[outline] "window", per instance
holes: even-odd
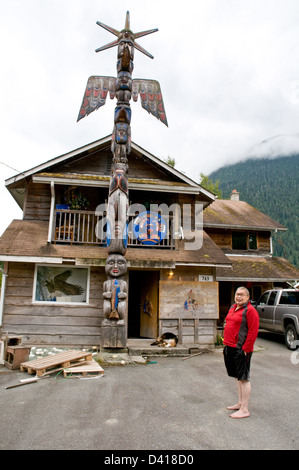
[[[235,231],[237,232],[232,232],[232,249],[235,250],[257,250],[257,234],[254,232],[241,232]]]
[[[252,299],[254,300],[258,300],[260,297],[262,293],[262,286],[258,285],[253,285],[252,288]]]
[[[299,291],[293,291],[295,292],[289,291],[285,291],[281,293],[281,297],[279,303],[280,304],[295,305],[299,305]]]
[[[257,234],[253,232],[250,232],[248,235],[248,246],[249,250],[257,250]]]
[[[38,302],[69,303],[88,303],[89,279],[89,268],[80,268],[73,266],[36,265],[35,276],[33,301]]]
[[[247,233],[245,232],[232,232],[232,249],[235,250],[246,250],[247,248]]]
[[[267,304],[267,300],[269,295],[269,292],[265,292],[267,293],[264,293],[260,299],[259,298],[258,305]]]
[[[269,297],[268,304],[269,305],[274,305],[277,292],[276,291],[272,291],[274,292],[271,292]]]

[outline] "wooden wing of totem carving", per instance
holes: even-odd
[[[137,101],[139,93],[141,102],[142,107],[162,122],[168,127],[166,115],[161,90],[159,82],[155,80],[141,79],[134,79],[132,86],[132,93],[133,101]]]
[[[77,121],[88,115],[102,106],[105,105],[108,91],[112,100],[115,96],[117,79],[115,77],[105,76],[91,76],[88,80]],[[166,115],[160,86],[159,82],[155,80],[139,79],[134,79],[132,82],[132,96],[135,103],[138,99],[138,95],[140,95],[141,105],[145,109],[168,127]]]
[[[110,98],[113,99],[115,95],[115,88],[116,78],[108,76],[91,76],[88,80],[82,102],[77,121],[88,115],[102,106],[105,105],[108,92],[109,90]]]

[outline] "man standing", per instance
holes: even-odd
[[[251,416],[248,410],[249,399],[251,391],[250,374],[250,363],[255,341],[257,337],[259,326],[259,317],[258,313],[252,305],[249,300],[250,295],[248,289],[244,287],[239,287],[235,294],[235,304],[231,306],[225,320],[224,339],[224,360],[228,375],[236,378],[239,399],[237,404],[232,406],[228,406],[227,409],[236,411],[229,416],[235,418],[243,418]]]

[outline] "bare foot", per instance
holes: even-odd
[[[248,411],[246,412],[239,410],[229,416],[232,418],[238,419],[242,418],[245,418],[250,416],[250,413]]]
[[[228,405],[227,410],[238,410],[240,409],[240,405],[239,404],[235,404],[237,405],[229,406]]]

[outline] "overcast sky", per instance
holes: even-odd
[[[92,75],[116,75],[116,47],[96,54],[95,49],[114,40],[115,36],[98,26],[95,21],[100,21],[118,30],[124,29],[126,10],[130,11],[131,29],[136,32],[158,27],[158,32],[141,38],[136,41],[155,56],[153,60],[135,50],[133,78],[157,79],[161,86],[169,128],[141,108],[140,102],[132,103],[132,141],[164,160],[169,156],[176,160],[176,168],[198,182],[201,171],[206,175],[226,164],[244,160],[247,156],[295,152],[299,150],[299,0],[153,0],[146,2],[135,0],[104,2],[100,0],[1,0],[0,34],[1,54],[1,133],[0,180],[1,209],[0,234],[6,228],[12,218],[21,218],[21,212],[4,187],[5,179],[53,158],[110,134],[113,127],[115,101],[108,98],[106,105],[77,123],[77,117],[88,77]]]

